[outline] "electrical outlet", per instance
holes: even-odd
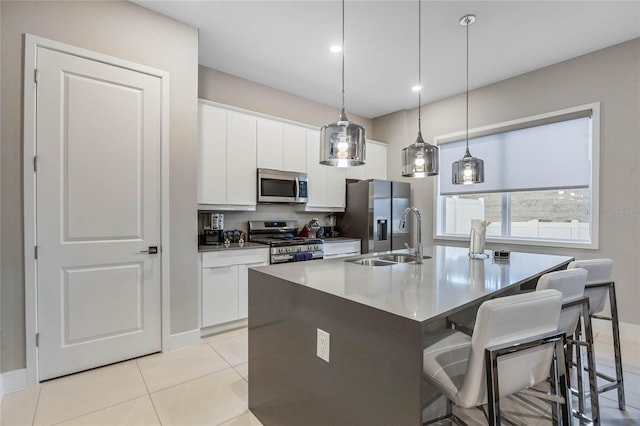
[[[329,364],[330,346],[330,334],[318,328],[317,331],[317,356],[325,361]]]

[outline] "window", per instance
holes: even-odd
[[[598,200],[599,104],[592,104],[469,131],[469,146],[471,154],[485,161],[485,183],[472,185],[452,185],[451,180],[451,164],[464,154],[464,132],[436,138],[440,151],[441,173],[438,180],[435,238],[464,240],[469,238],[471,219],[482,219],[492,222],[487,229],[487,241],[568,247],[597,248]]]

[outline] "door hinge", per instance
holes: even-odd
[[[35,338],[36,336],[35,342],[36,340],[36,347],[39,347],[39,333],[36,333],[36,334]]]
[[[34,69],[34,83],[37,84],[38,84],[39,80],[39,74],[37,69]]]
[[[37,259],[38,259],[38,246],[36,246],[38,245],[34,246],[34,258]]]
[[[37,172],[37,163],[38,159],[37,156],[34,156],[33,159],[33,166],[34,172]]]

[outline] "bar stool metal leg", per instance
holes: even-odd
[[[619,410],[625,410],[626,406],[625,399],[622,360],[620,342],[619,322],[614,282],[607,282],[588,286],[592,288],[607,286],[608,287],[611,315],[610,317],[594,314],[590,315],[592,319],[599,319],[611,321],[612,325],[612,330],[615,364],[616,377],[614,378],[597,371],[596,375],[612,383],[608,384],[598,389],[598,393],[606,392],[613,389],[617,389],[618,402]]]
[[[569,344],[569,348],[575,346],[576,360],[576,376],[577,386],[578,408],[580,413],[585,413],[585,396],[582,373],[583,372],[582,353],[582,349],[579,343],[583,339],[579,323],[578,327],[574,336],[574,340],[575,344]],[[588,311],[587,314],[588,317]]]
[[[595,353],[593,347],[594,341],[591,320],[589,313],[589,305],[588,300],[582,305],[583,309],[584,335],[585,333],[584,340],[586,342],[587,356],[587,361],[589,373],[589,382],[591,410],[591,417],[594,425],[596,426],[600,424],[599,406],[599,396],[597,386]],[[582,374],[582,370],[579,370],[579,374]]]
[[[612,281],[609,287],[609,296],[611,311],[611,316],[613,335],[614,351],[617,385],[618,401],[619,409],[624,411],[626,406],[623,381],[622,362],[619,327],[617,304],[615,292],[615,286]]]

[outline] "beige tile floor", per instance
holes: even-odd
[[[0,412],[0,425],[57,425],[74,426],[156,425],[261,426],[261,422],[248,411],[247,329],[243,328],[203,339],[200,345],[168,353],[153,355],[49,381],[35,387],[5,395],[2,401]],[[624,412],[618,411],[615,392],[601,395],[602,426],[640,425],[640,341],[623,340],[622,344],[628,409]],[[506,401],[503,408],[506,414],[525,425],[540,426],[550,425],[547,406],[537,401],[525,405],[526,397],[516,396]],[[611,340],[604,335],[596,335],[598,367],[609,373],[613,367]],[[480,410],[459,410],[458,414],[471,425],[485,424]]]

